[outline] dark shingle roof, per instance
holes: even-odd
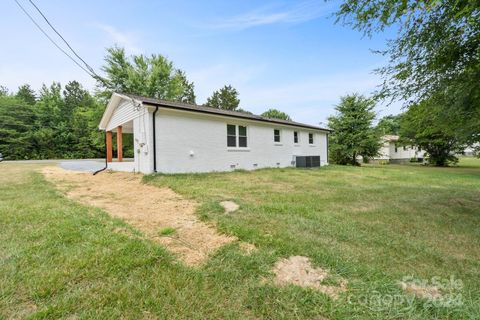
[[[210,107],[190,104],[179,102],[169,101],[152,98],[132,94],[118,93],[120,94],[134,99],[146,104],[167,108],[201,113],[205,113],[224,116],[266,122],[299,127],[330,132],[332,130],[307,124],[284,120],[268,118],[257,115],[242,112],[219,109]]]

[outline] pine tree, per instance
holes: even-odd
[[[35,93],[35,91],[31,88],[29,84],[25,84],[19,87],[17,92],[15,95],[16,98],[25,102],[30,105],[34,105],[35,104],[37,99]]]
[[[214,92],[212,96],[207,99],[206,106],[220,109],[229,110],[236,110],[239,106],[240,101],[238,97],[238,91],[230,85],[225,85],[224,87]]]
[[[337,115],[333,116],[329,118],[329,126],[333,131],[330,137],[330,145],[329,143],[331,161],[340,164],[347,164],[358,165],[357,157],[360,156],[366,159],[376,156],[380,147],[379,136],[377,132],[371,124],[375,118],[374,108],[375,104],[372,100],[357,94],[342,97],[339,105],[336,106]]]

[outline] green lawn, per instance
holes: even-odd
[[[205,220],[215,222],[220,230],[256,245],[257,251],[248,256],[235,244],[228,245],[216,253],[204,267],[192,269],[182,265],[162,247],[148,241],[113,232],[124,222],[111,218],[100,210],[80,205],[65,198],[34,171],[38,166],[0,163],[0,318],[98,318],[244,319],[248,318],[289,319],[371,319],[480,318],[480,160],[464,158],[459,167],[439,168],[404,165],[349,167],[331,166],[313,170],[277,169],[227,173],[147,176],[145,182],[153,185],[170,187],[182,195],[202,203],[198,213]],[[309,256],[315,265],[325,268],[348,280],[348,291],[335,301],[316,291],[293,286],[280,288],[272,284],[271,268],[278,259],[294,255]],[[464,285],[453,293],[461,305],[438,305],[421,299],[407,300],[397,283],[406,275],[419,279],[458,279]],[[236,201],[242,207],[235,213],[225,214],[218,202],[226,199]]]

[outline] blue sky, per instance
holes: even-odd
[[[386,62],[385,57],[373,54],[370,49],[384,49],[386,39],[395,35],[391,32],[367,38],[359,32],[335,23],[334,13],[338,6],[338,2],[311,1],[251,1],[245,0],[231,1],[69,1],[35,0],[35,2],[83,58],[98,71],[101,67],[106,48],[115,44],[125,47],[129,54],[146,54],[157,53],[165,55],[195,83],[197,103],[203,103],[212,92],[226,84],[232,84],[240,93],[241,107],[258,114],[273,106],[290,114],[294,120],[312,124],[325,123],[328,116],[332,115],[341,95],[353,92],[369,94],[381,81],[372,71]],[[90,89],[94,89],[94,81],[52,45],[35,27],[12,0],[0,2],[2,41],[0,56],[0,84],[12,89],[29,82],[37,91],[43,84],[58,80],[63,84],[70,80],[77,80]],[[388,107],[378,106],[379,115],[398,113],[400,108],[396,105]],[[19,0],[32,13],[36,13],[26,0]],[[37,21],[43,21],[36,14]]]

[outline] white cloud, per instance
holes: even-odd
[[[105,32],[112,42],[117,45],[121,47],[125,48],[126,52],[130,54],[136,54],[141,53],[141,49],[136,45],[136,40],[139,36],[131,32],[123,32],[110,25],[100,24],[95,24],[96,27]]]
[[[313,20],[325,15],[330,7],[330,5],[322,1],[314,0],[302,1],[291,6],[285,6],[282,8],[274,10],[270,8],[262,8],[218,22],[210,26],[211,28],[218,29],[225,29],[242,30],[254,27],[265,25],[281,23],[290,23],[295,24]]]

